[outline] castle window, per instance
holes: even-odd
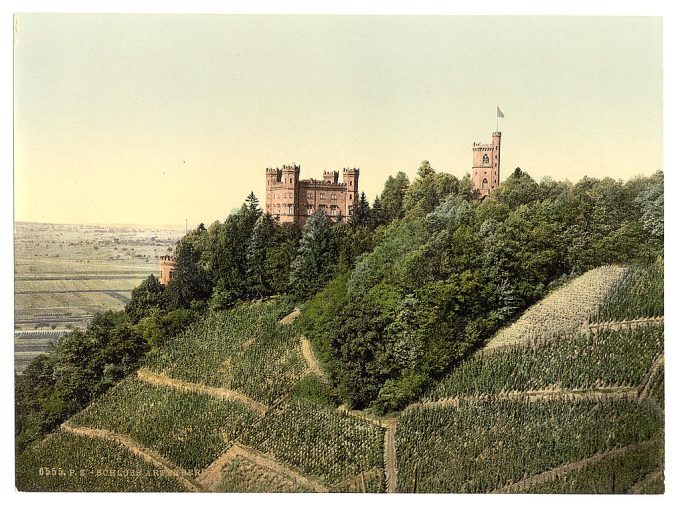
[[[484,154],[483,159],[483,164],[488,164],[489,162],[489,158],[487,154]]]
[[[482,188],[483,190],[488,188],[488,181],[485,177],[482,182]]]
[[[337,200],[337,195],[335,194],[331,194],[331,199],[333,200]]]
[[[320,199],[325,199],[325,195],[324,193],[320,193]]]

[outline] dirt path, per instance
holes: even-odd
[[[396,430],[396,419],[392,419],[387,423],[384,439],[384,453],[385,471],[387,487],[386,493],[397,493],[397,460],[395,440]]]
[[[283,476],[303,486],[309,490],[317,492],[328,492],[328,488],[322,483],[305,476],[297,471],[276,461],[269,457],[255,450],[238,443],[234,443],[231,447],[204,470],[197,478],[197,482],[204,488],[210,491],[214,491],[220,483],[223,469],[233,460],[240,457],[248,460],[275,473]]]
[[[441,407],[459,407],[461,401],[509,400],[524,399],[533,402],[547,400],[561,400],[568,398],[575,400],[604,400],[627,399],[633,401],[637,400],[638,387],[615,387],[607,388],[580,390],[569,390],[565,389],[524,391],[455,397],[451,397],[433,401],[418,402],[410,405],[404,409],[403,413],[416,409],[427,409]]]
[[[279,324],[284,325],[289,325],[293,323],[299,315],[300,314],[300,310],[299,308],[295,308],[291,313],[285,316],[281,319],[279,320]]]
[[[656,479],[661,476],[665,471],[661,468],[660,468],[653,471],[648,474],[642,479],[630,488],[626,493],[633,494],[639,494],[648,483]]]
[[[356,492],[366,493],[366,479],[372,479],[381,480],[384,475],[384,471],[382,467],[361,472],[355,476],[349,477],[338,483],[331,486],[331,492],[353,492],[351,491],[341,491],[349,486],[354,485],[356,488]]]
[[[584,329],[594,331],[611,329],[612,330],[631,329],[641,327],[652,326],[662,324],[664,323],[664,316],[658,317],[642,318],[629,320],[605,322],[591,323],[593,324],[584,323]]]
[[[189,491],[204,491],[200,484],[193,480],[188,472],[177,466],[151,449],[146,448],[131,438],[127,436],[106,430],[80,426],[75,426],[66,422],[61,425],[62,430],[76,435],[110,441],[120,444],[134,454],[153,466],[163,469],[167,474],[173,477]]]
[[[327,383],[327,379],[316,359],[312,350],[311,345],[308,339],[301,334],[300,341],[301,351],[309,369],[323,381]]]
[[[163,386],[194,393],[207,395],[222,399],[238,402],[263,415],[267,412],[267,406],[252,399],[236,391],[187,382],[152,372],[145,368],[140,368],[137,373],[138,378],[143,381],[151,384]]]
[[[591,456],[585,459],[570,463],[530,477],[495,490],[490,493],[520,493],[541,484],[555,480],[569,473],[574,472],[601,461],[618,456],[653,445],[653,440],[631,445],[621,448],[614,449]]]
[[[362,420],[383,428],[388,428],[396,423],[396,418],[381,418],[370,415],[361,411],[348,409],[345,404],[338,406],[337,410],[342,413],[349,416]]]
[[[664,354],[662,353],[657,357],[645,376],[639,388],[639,400],[644,400],[649,397],[655,380],[659,377],[664,367]]]

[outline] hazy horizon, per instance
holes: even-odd
[[[501,167],[502,181],[518,166],[539,181],[544,176],[575,182],[585,176],[626,180],[663,170],[662,17],[202,15],[20,14],[16,16],[14,93],[15,97],[15,219],[22,222],[150,226],[221,221],[253,191],[264,205],[265,168],[292,163],[301,164],[301,178],[321,178],[324,170],[360,167],[359,187],[372,202],[388,176],[404,170],[412,180],[422,160],[429,160],[434,169],[461,177],[471,171],[472,142],[488,142],[496,124],[496,105],[504,109]]]

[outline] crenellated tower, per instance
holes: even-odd
[[[472,178],[473,190],[477,192],[478,196],[481,198],[488,196],[492,190],[498,188],[500,181],[501,143],[501,132],[496,131],[492,133],[492,144],[473,143],[473,157]]]
[[[173,273],[176,267],[176,257],[168,255],[164,255],[159,257],[160,277],[160,283],[163,285],[167,285],[173,277]]]
[[[345,201],[346,207],[347,217],[358,201],[359,193],[358,187],[359,181],[359,168],[343,168],[343,182],[346,187]]]
[[[358,200],[358,186],[359,168],[343,169],[343,181],[339,182],[339,171],[323,171],[323,180],[309,179],[300,180],[300,165],[285,165],[280,168],[266,168],[266,196],[265,211],[270,214],[281,223],[287,223],[302,227],[308,218],[318,210],[322,210],[329,219],[336,221],[347,221],[351,207],[355,206]]]

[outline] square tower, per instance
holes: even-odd
[[[473,156],[472,179],[473,189],[481,199],[488,196],[492,190],[498,188],[500,181],[501,139],[501,132],[492,132],[492,144],[473,143]]]

